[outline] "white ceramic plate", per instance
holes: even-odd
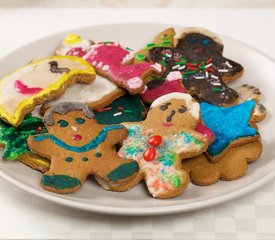
[[[205,187],[198,187],[190,184],[187,190],[180,196],[172,199],[164,200],[156,200],[149,196],[143,184],[140,184],[130,191],[122,193],[118,193],[106,191],[101,188],[92,180],[87,181],[79,191],[73,194],[67,195],[60,195],[47,192],[40,188],[39,183],[41,175],[40,173],[29,168],[18,162],[11,163],[11,162],[0,161],[0,175],[7,180],[18,187],[40,197],[65,205],[93,212],[123,215],[151,215],[175,213],[193,210],[221,203],[240,196],[249,192],[265,184],[273,178],[275,174],[275,144],[274,123],[272,126],[272,118],[275,113],[275,62],[271,59],[258,51],[244,44],[222,35],[221,37],[225,45],[225,56],[241,63],[245,69],[245,73],[242,79],[235,81],[231,86],[247,83],[254,85],[260,88],[264,95],[263,102],[269,112],[267,119],[259,125],[264,146],[264,151],[260,159],[256,162],[250,165],[248,173],[242,178],[236,181],[226,182],[221,181],[211,186]],[[122,24],[93,26],[61,33],[50,36],[31,43],[16,50],[0,60],[0,76],[1,76],[20,66],[25,64],[31,60],[45,57],[53,54],[54,50],[67,34],[73,32],[96,41],[117,40],[135,49],[139,49],[149,43],[157,33],[169,26],[161,24],[134,24]]]

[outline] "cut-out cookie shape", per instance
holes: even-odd
[[[44,117],[45,125],[49,133],[36,135],[29,137],[28,144],[31,150],[36,153],[47,158],[51,161],[50,169],[43,176],[41,182],[42,187],[47,190],[59,193],[70,193],[76,191],[84,182],[89,174],[92,174],[99,179],[116,184],[116,188],[120,191],[126,190],[136,183],[139,178],[137,178],[139,170],[138,164],[132,160],[125,160],[118,156],[115,150],[115,145],[123,140],[127,135],[127,129],[121,125],[99,125],[94,118],[94,114],[86,105],[79,103],[63,103],[53,107],[47,111]]]
[[[116,99],[120,97],[126,93],[114,84],[107,79],[97,75],[95,80],[90,84],[85,84],[77,83],[68,88],[63,95],[54,100],[42,105],[41,112],[43,113],[49,108],[57,104],[64,102],[78,102],[83,103],[87,105],[92,109],[104,108],[106,106],[110,104]]]
[[[255,101],[256,103],[251,120],[251,121],[255,122],[259,122],[264,120],[266,116],[267,112],[265,107],[260,103],[262,94],[261,93],[259,89],[251,85],[245,84],[244,84],[234,89],[238,92],[239,96],[239,103],[241,103],[251,99]]]
[[[192,183],[201,186],[211,185],[215,183],[220,180],[230,181],[235,180],[243,176],[247,172],[248,168],[248,164],[255,161],[260,157],[262,150],[262,146],[261,141],[257,141],[239,146],[234,147],[229,150],[218,162],[214,163],[209,162],[207,156],[204,154],[193,158],[187,159],[182,163],[182,168],[188,173]]]
[[[194,101],[189,94],[177,93],[173,93],[161,97],[153,102],[145,120],[141,122],[131,123],[122,123],[128,130],[128,137],[123,141],[122,146],[118,153],[122,157],[126,159],[133,159],[137,161],[144,176],[144,180],[151,195],[157,198],[169,198],[179,195],[187,186],[189,181],[188,174],[180,168],[182,159],[198,155],[206,150],[209,143],[208,138],[195,130],[200,121],[200,108],[198,103]]]
[[[192,28],[191,30],[187,29],[174,40],[174,47],[153,47],[149,50],[148,55],[149,60],[162,65],[164,70],[161,76],[153,80],[147,84],[147,89],[142,93],[146,95],[146,92],[163,88],[161,84],[172,84],[168,82],[181,80],[186,91],[201,101],[208,102],[215,105],[224,106],[232,105],[236,103],[238,98],[237,92],[227,86],[225,83],[241,76],[243,72],[243,69],[241,65],[233,61],[226,58],[222,55],[223,46],[217,37],[215,37],[207,31]],[[146,96],[143,97],[143,101],[150,102],[151,98]],[[182,87],[180,87],[178,91],[182,91]],[[170,91],[175,91],[172,87]],[[165,30],[163,34],[165,37]]]
[[[145,86],[143,81],[150,75],[154,73],[160,74],[162,70],[161,65],[144,62],[137,64],[133,62],[135,54],[131,48],[125,47],[120,44],[116,42],[100,42],[92,45],[88,48],[82,44],[83,39],[79,36],[76,38],[80,41],[74,45],[66,43],[66,38],[56,52],[63,55],[75,55],[80,56],[84,59],[91,63],[99,74],[111,80],[116,85],[126,89],[132,94],[137,94],[143,91]],[[75,48],[78,48],[78,51],[74,51]],[[68,49],[71,47],[71,50]]]
[[[1,118],[14,126],[18,126],[22,121],[25,115],[29,113],[38,105],[44,102],[55,98],[61,95],[65,90],[69,86],[76,82],[89,83],[95,79],[95,72],[92,66],[81,58],[69,56],[56,56],[35,61],[14,71],[0,79],[1,88],[0,89],[0,112]]]
[[[256,102],[253,100],[250,100],[234,106],[224,108],[210,104],[204,102],[200,104],[201,108],[201,114],[202,120],[207,127],[214,133],[215,137],[214,143],[210,144],[206,152],[207,156],[209,157],[209,161],[216,162],[220,160],[228,151],[232,146],[237,146],[258,140],[260,136],[258,132],[251,119]]]
[[[29,148],[27,144],[27,138],[32,135],[39,133],[43,133],[47,132],[41,119],[36,117],[32,117],[31,115],[27,115],[19,126],[17,127],[12,126],[0,119],[0,144],[4,149],[2,156],[2,159],[9,161],[19,160],[29,166],[35,169],[39,170],[45,166],[48,166],[46,159],[38,156],[32,153]]]

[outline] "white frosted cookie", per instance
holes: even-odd
[[[108,105],[121,96],[124,95],[124,91],[119,88],[114,84],[107,79],[97,75],[95,81],[90,84],[80,84],[82,83],[75,84],[66,90],[64,94],[58,98],[43,105],[40,111],[43,113],[49,108],[59,103],[64,102],[78,102],[87,104],[91,109],[96,109],[104,107]]]
[[[55,98],[61,95],[67,87],[77,82],[88,83],[92,82],[95,78],[95,72],[92,66],[84,60],[80,58],[72,56],[54,56],[31,62],[31,63],[20,68],[4,76],[0,80],[0,115],[2,119],[14,126],[20,125],[25,115],[31,112],[35,107],[35,106]]]

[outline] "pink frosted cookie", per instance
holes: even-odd
[[[130,64],[134,59],[134,52],[130,49],[121,45],[121,44],[114,42],[106,42],[102,43],[98,43],[92,46],[91,49],[83,58],[92,64],[98,73],[108,78],[113,82],[119,86],[128,90],[131,94],[135,94],[139,93],[143,91],[145,87],[143,80],[148,76],[155,72],[156,73],[160,73],[162,68],[160,64],[154,64],[146,62],[141,63],[137,64]]]
[[[142,92],[145,87],[143,80],[148,76],[154,73],[160,74],[162,70],[161,64],[147,63],[149,62],[135,63],[131,64],[134,60],[135,55],[132,49],[123,46],[116,42],[100,42],[96,44],[75,34],[69,34],[55,52],[59,55],[72,55],[81,57],[93,65],[97,72],[104,77],[109,79],[118,86],[127,89],[132,94],[137,94]]]
[[[158,198],[170,198],[178,195],[187,187],[189,180],[188,174],[181,169],[181,162],[183,158],[187,158],[198,155],[205,151],[211,140],[207,136],[208,132],[202,127],[197,131],[196,129],[200,123],[200,106],[189,94],[179,93],[172,93],[162,96],[153,102],[146,118],[143,122],[129,123],[122,123],[128,130],[128,137],[123,141],[122,146],[118,153],[122,157],[126,159],[133,159],[138,162],[148,189],[152,196]]]

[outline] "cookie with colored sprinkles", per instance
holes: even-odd
[[[143,103],[139,97],[140,96],[127,94],[126,95],[113,101],[109,106],[102,108],[97,109],[94,111],[95,117],[98,123],[101,124],[115,124],[125,122],[137,122],[141,121],[145,118],[147,110]]]
[[[119,156],[125,159],[133,159],[139,164],[140,170],[143,174],[143,178],[150,194],[156,198],[169,198],[177,196],[187,187],[189,180],[188,174],[181,169],[181,164],[182,158],[187,158],[199,155],[206,150],[210,141],[203,133],[196,131],[197,126],[200,124],[200,106],[189,94],[179,93],[172,93],[162,96],[153,102],[145,120],[140,122],[134,122],[122,123],[128,130],[128,137],[122,142],[122,146],[118,152]]]
[[[111,190],[120,191],[124,191],[130,188],[139,182],[140,176],[139,167],[136,161],[130,159],[126,160],[118,156],[115,149],[115,145],[123,140],[127,135],[127,130],[124,126],[119,124],[113,125],[102,125],[98,124],[92,111],[85,104],[79,103],[61,103],[47,110],[44,116],[44,122],[48,132],[39,134],[33,135],[28,138],[28,145],[31,150],[38,155],[49,159],[51,163],[48,171],[42,175],[41,186],[46,190],[58,193],[71,193],[77,191],[85,181],[88,175],[93,174],[98,180],[106,181],[115,186]]]
[[[153,44],[149,46],[148,59],[153,62],[161,64],[164,70],[160,77],[154,79],[147,84],[145,91],[141,94],[144,101],[149,102],[153,101],[151,95],[147,96],[150,91],[156,92],[166,90],[165,94],[172,92],[181,92],[185,91],[193,96],[200,101],[204,101],[213,104],[221,106],[227,106],[237,104],[238,96],[237,92],[226,85],[226,83],[242,76],[243,71],[243,67],[239,64],[229,59],[225,58],[222,54],[223,46],[219,38],[208,31],[202,29],[192,28],[183,31],[175,36],[172,33],[172,40],[173,46],[159,46],[159,44]],[[183,85],[179,85],[178,90],[176,90],[174,85],[180,80]],[[167,87],[162,86],[167,85]]]
[[[128,90],[132,95],[137,94],[143,91],[145,86],[144,82],[148,76],[154,73],[156,74],[160,74],[162,70],[161,65],[157,64],[153,64],[148,62],[137,63],[133,63],[134,58],[135,54],[131,48],[123,46],[123,45],[117,42],[109,41],[95,43],[88,48],[82,47],[80,52],[79,49],[74,53],[75,46],[71,44],[66,44],[66,41],[67,37],[58,48],[58,53],[63,55],[67,55],[72,54],[81,57],[86,60],[95,68],[97,73],[102,76],[107,78],[115,84],[120,87]],[[78,40],[81,42],[85,40],[78,36]],[[66,51],[60,51],[60,48],[65,48],[66,46]],[[71,50],[67,50],[70,48],[71,46]]]

